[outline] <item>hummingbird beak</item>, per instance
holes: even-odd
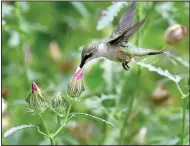
[[[82,58],[81,62],[79,67],[82,68],[84,66],[85,62],[84,58]]]

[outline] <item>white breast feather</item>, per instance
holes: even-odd
[[[107,48],[105,44],[101,43],[98,47],[98,52],[103,56],[107,56],[105,55],[109,52],[107,52]]]

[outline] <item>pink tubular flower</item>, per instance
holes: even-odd
[[[35,82],[32,82],[32,89],[31,89],[33,94],[38,94],[42,97],[41,91],[38,87]]]
[[[67,92],[69,96],[74,97],[79,97],[84,90],[85,90],[84,87],[82,77],[83,79],[83,73],[82,68],[78,67],[71,81],[68,85]]]

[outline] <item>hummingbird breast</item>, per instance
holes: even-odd
[[[114,46],[106,43],[101,43],[98,47],[99,56],[102,57],[104,57],[112,61],[119,61],[121,62],[130,61],[131,57],[127,55],[125,54],[127,53],[125,53],[118,48],[118,46]]]

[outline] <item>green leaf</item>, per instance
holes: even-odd
[[[116,128],[114,125],[107,121],[103,119],[89,114],[83,113],[73,113],[71,114],[75,116],[74,117],[78,115],[85,116],[98,120],[103,122],[109,125],[111,125],[111,126]]]
[[[89,14],[88,10],[86,9],[83,3],[79,2],[74,1],[76,2],[71,2],[74,7],[78,10],[80,14],[84,17],[88,16]]]
[[[181,58],[181,57],[176,56],[172,54],[166,54],[170,57],[173,57],[170,59],[173,59],[177,61],[187,68],[189,68],[189,63]]]
[[[99,20],[97,27],[97,30],[100,30],[107,26],[107,25],[113,21],[115,16],[117,16],[118,13],[124,5],[125,4],[127,3],[125,2],[115,2],[117,3],[114,3],[110,6],[108,7],[106,13],[105,11],[105,16],[103,16],[103,18]]]
[[[168,77],[168,78],[176,83],[178,83],[181,79],[181,77],[177,75],[172,75],[168,70],[164,70],[160,68],[158,68],[149,64],[144,64],[146,63],[138,62],[140,63],[136,63],[139,65],[146,68],[150,71],[156,72],[157,73],[163,76]]]
[[[19,125],[21,126],[14,127],[8,130],[4,133],[4,137],[8,137],[9,136],[15,132],[19,130],[26,129],[24,128],[29,128],[38,127],[34,125]]]

